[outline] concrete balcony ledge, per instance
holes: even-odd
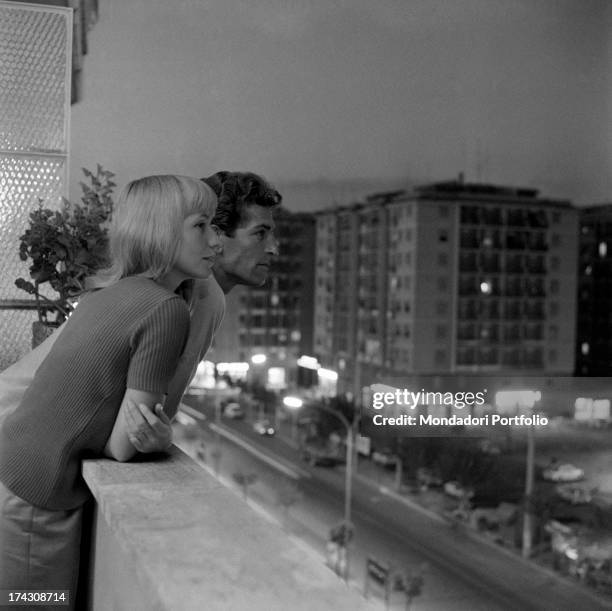
[[[86,460],[83,464],[83,475],[96,500],[90,580],[90,608],[94,610],[164,611],[215,610],[294,610],[331,609],[335,611],[371,609],[371,605],[336,577],[313,552],[302,548],[278,527],[261,516],[174,446],[169,455],[157,460],[123,463],[106,460]]]

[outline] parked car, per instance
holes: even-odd
[[[453,480],[445,483],[443,487],[445,493],[449,496],[459,499],[468,499],[474,496],[474,490],[470,488],[463,487],[459,482]]]
[[[333,467],[343,462],[343,461],[336,452],[331,452],[325,448],[307,447],[302,451],[302,459],[307,462],[312,466]]]
[[[417,469],[416,475],[419,485],[426,487],[433,487],[442,486],[443,482],[442,478],[433,470],[425,467],[421,467]]]
[[[234,419],[241,419],[245,417],[245,413],[241,406],[236,402],[230,402],[225,406],[224,411],[224,415],[229,418]]]
[[[276,431],[274,427],[270,421],[265,419],[254,422],[253,427],[254,431],[263,436],[274,436]]]
[[[398,460],[399,460],[397,456],[390,451],[391,450],[379,450],[372,452],[371,457],[373,462],[387,468],[395,467]]]
[[[552,465],[544,469],[542,473],[543,479],[555,482],[571,482],[578,481],[584,478],[584,471],[581,469],[571,464],[567,463],[566,464]]]
[[[485,454],[492,455],[501,455],[501,448],[488,439],[484,439],[479,442],[478,446],[480,451]]]
[[[558,496],[574,505],[587,504],[591,502],[592,498],[592,492],[584,487],[568,484],[561,484],[556,486],[556,492]]]

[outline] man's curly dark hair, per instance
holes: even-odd
[[[248,206],[255,205],[266,207],[279,206],[282,201],[282,195],[262,177],[254,173],[244,172],[220,171],[201,180],[211,187],[217,196],[218,203],[213,222],[222,232],[231,237],[244,220],[245,212]]]

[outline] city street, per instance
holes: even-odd
[[[384,563],[391,563],[400,570],[413,570],[426,561],[428,567],[423,595],[415,600],[414,609],[541,609],[612,608],[599,603],[582,589],[555,576],[538,570],[507,552],[474,540],[460,530],[452,529],[442,518],[434,517],[405,503],[395,495],[385,493],[377,482],[358,473],[354,481],[352,520],[356,528],[356,535],[350,549],[351,579],[363,588],[366,557],[371,556]],[[283,465],[295,465],[300,497],[297,501],[294,493],[283,493],[278,490],[295,490],[292,477],[280,476],[278,471],[258,459],[254,461],[252,454],[223,440],[220,460],[221,476],[233,483],[234,474],[255,474],[257,479],[248,489],[248,496],[283,523],[289,532],[324,554],[327,532],[341,521],[344,501],[344,468],[308,467],[300,458],[296,449],[282,437],[261,437],[253,431],[251,423],[244,420],[223,420],[222,428],[247,440],[265,456],[278,457]],[[199,454],[211,468],[214,463],[215,436],[206,425],[215,419],[210,409],[203,427],[204,445]],[[400,593],[394,593],[393,604],[404,604]],[[196,409],[202,408],[195,397],[186,402]],[[280,500],[283,496],[287,499],[285,508]]]

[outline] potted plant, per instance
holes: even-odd
[[[19,256],[22,261],[31,261],[29,269],[31,281],[19,277],[15,282],[16,286],[35,296],[39,320],[33,327],[33,346],[40,342],[67,318],[74,308],[75,299],[84,289],[84,280],[98,269],[104,266],[107,260],[107,226],[112,213],[113,203],[111,196],[116,183],[111,181],[115,175],[98,165],[95,174],[85,168],[81,169],[90,183],[81,182],[82,194],[80,204],[74,204],[64,198],[61,209],[55,210],[43,207],[43,201],[39,200],[38,207],[30,213],[29,226],[20,238]],[[41,293],[41,288],[50,286],[59,296],[53,298]]]

